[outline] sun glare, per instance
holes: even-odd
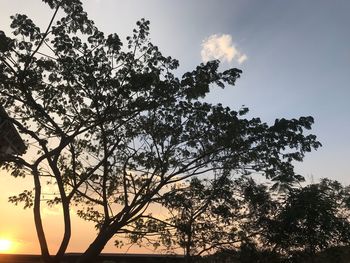
[[[12,242],[10,240],[4,239],[0,239],[0,253],[3,253],[10,252],[10,251],[12,247]]]

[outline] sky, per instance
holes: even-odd
[[[224,89],[214,88],[208,98],[210,102],[223,104],[238,110],[243,104],[250,109],[249,117],[259,117],[270,124],[277,118],[294,118],[311,115],[315,120],[312,133],[316,134],[323,145],[319,150],[309,153],[302,164],[297,164],[296,169],[311,183],[325,177],[338,180],[345,184],[350,184],[349,168],[350,164],[350,90],[349,86],[350,80],[350,0],[296,0],[292,1],[282,0],[176,0],[149,0],[145,1],[127,0],[84,0],[84,7],[99,28],[106,33],[117,33],[123,41],[131,33],[137,20],[145,18],[151,21],[151,38],[153,43],[159,46],[163,54],[172,56],[180,61],[179,75],[190,70],[200,63],[212,59],[221,59],[221,69],[236,67],[243,70],[242,77],[237,81],[236,86]],[[5,236],[17,241],[17,253],[38,253],[31,211],[22,209],[6,203],[8,196],[18,193],[23,189],[32,187],[31,182],[26,179],[12,179],[2,171],[0,177],[0,206],[5,213],[0,219],[0,237]],[[25,13],[41,26],[46,26],[53,11],[37,0],[0,0],[0,30],[9,31],[9,16],[15,13]],[[94,233],[82,230],[92,225],[74,219],[76,226],[69,251],[82,251]],[[47,228],[58,229],[62,226],[53,224],[61,217],[54,211],[47,211]],[[49,241],[54,245],[57,240],[57,235],[51,232]],[[108,246],[106,252],[116,252],[112,246]]]

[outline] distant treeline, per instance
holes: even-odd
[[[179,247],[185,251],[185,262],[252,262],[308,262],[312,259],[319,258],[328,259],[333,256],[340,263],[342,257],[348,258],[347,251],[344,247],[350,244],[350,224],[349,219],[350,189],[335,181],[323,178],[319,183],[282,188],[277,185],[259,184],[250,178],[244,176],[239,178],[221,177],[217,179],[204,179],[192,178],[188,183],[181,185],[175,190],[166,195],[162,202],[163,206],[168,208],[170,217],[163,221],[149,216],[136,222],[134,230],[129,236],[133,242],[142,245],[146,243],[167,248],[170,252]]]
[[[143,254],[101,254],[98,258],[91,263],[135,263],[133,262],[142,263],[174,263],[183,262],[183,257],[175,255],[155,255],[149,254],[151,255]],[[10,254],[0,254],[0,263],[34,263],[41,262],[41,255],[32,255]],[[64,256],[62,263],[67,263],[76,262],[81,254],[79,253],[69,253]]]

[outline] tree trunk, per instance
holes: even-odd
[[[185,262],[186,263],[191,263],[192,261],[192,257],[190,251],[190,247],[186,247]]]
[[[41,190],[41,186],[38,172],[35,168],[32,172],[33,175],[35,188],[34,203],[33,209],[34,219],[37,235],[39,242],[41,251],[42,259],[43,262],[51,262],[52,260],[50,256],[47,243],[43,226],[42,221],[40,208]]]
[[[108,228],[105,230],[101,230],[95,239],[90,245],[86,251],[80,256],[77,262],[80,263],[89,263],[94,262],[94,261],[102,251],[105,246],[109,240],[113,237],[114,234],[115,233]]]
[[[60,246],[58,251],[57,252],[56,257],[58,260],[62,259],[65,253],[69,243],[71,236],[71,223],[69,205],[69,201],[66,196],[64,190],[63,183],[61,183],[60,192],[61,199],[62,201],[62,205],[64,220],[64,235]]]
[[[61,194],[62,198],[62,202],[64,221],[64,235],[60,246],[59,249],[56,254],[55,259],[59,262],[61,261],[65,253],[69,243],[71,235],[71,223],[69,207],[69,202],[65,195],[64,198]]]
[[[191,222],[187,227],[187,234],[186,232],[187,240],[185,250],[185,262],[187,263],[191,263],[192,261],[191,249],[192,245],[192,233]]]

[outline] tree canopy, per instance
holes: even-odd
[[[0,157],[1,167],[10,171],[13,176],[29,176],[33,177],[34,191],[26,191],[10,199],[14,202],[24,201],[27,207],[33,206],[36,228],[44,262],[59,261],[67,249],[71,233],[70,207],[77,203],[81,209],[77,212],[83,219],[95,222],[98,232],[95,239],[81,257],[80,262],[88,262],[100,253],[108,241],[116,235],[128,232],[131,224],[146,214],[149,205],[162,199],[172,186],[192,176],[211,176],[215,173],[218,177],[239,174],[260,173],[280,185],[286,186],[303,178],[294,172],[293,161],[301,161],[306,153],[321,146],[315,135],[304,133],[311,128],[314,119],[310,116],[293,119],[277,119],[271,126],[257,118],[246,119],[247,108],[236,111],[219,104],[211,104],[202,99],[216,86],[223,88],[227,85],[233,85],[243,72],[235,68],[219,71],[219,61],[210,61],[179,77],[173,72],[179,65],[178,61],[162,54],[149,40],[149,21],[141,19],[124,45],[117,34],[104,35],[88,17],[79,0],[44,0],[53,11],[52,19],[43,31],[30,18],[23,14],[13,15],[11,24],[12,36],[0,31],[0,103],[8,113],[7,120],[15,126],[25,140],[27,154],[22,156],[11,154]],[[57,190],[56,195],[48,204],[60,204],[63,210],[64,234],[61,244],[54,257],[50,256],[43,226],[41,211],[41,185],[48,180],[53,181]]]
[[[176,229],[176,233],[170,236],[176,241],[168,246],[174,250],[178,244],[185,250],[187,262],[227,262],[290,262],[328,262],[332,260],[344,262],[348,261],[347,251],[350,241],[349,200],[349,188],[336,181],[328,179],[323,179],[318,183],[295,186],[283,192],[277,192],[263,184],[258,184],[250,178],[239,178],[226,183],[215,191],[208,189],[214,186],[213,180],[209,185],[202,180],[194,178],[179,192],[170,193],[171,197],[168,201],[171,209],[176,209],[178,213],[171,212],[170,224],[166,225],[168,232],[171,226]],[[198,255],[205,255],[199,259]]]
[[[275,249],[280,250],[285,253],[290,253],[304,251],[312,257],[318,252],[334,246],[340,246],[348,244],[350,239],[349,204],[349,188],[342,186],[339,182],[326,179],[322,179],[320,183],[307,185],[307,186],[289,191],[283,204],[272,220],[267,232],[268,241],[275,244]]]
[[[164,224],[165,229],[169,229],[169,226],[175,228],[175,234],[168,230],[163,232],[161,238],[163,245],[173,248],[177,245],[184,249],[187,262],[196,257],[214,253],[219,251],[236,249],[239,245],[245,243],[250,240],[256,240],[258,236],[264,234],[265,229],[260,222],[265,222],[267,218],[271,218],[277,207],[271,199],[271,195],[268,189],[265,185],[256,184],[252,178],[243,176],[236,178],[224,176],[208,180],[208,179],[191,178],[189,182],[169,192],[164,196],[163,203],[166,208],[170,210],[170,216]],[[164,235],[171,235],[164,239]],[[173,242],[168,242],[170,238]],[[146,230],[145,233],[150,232]]]

